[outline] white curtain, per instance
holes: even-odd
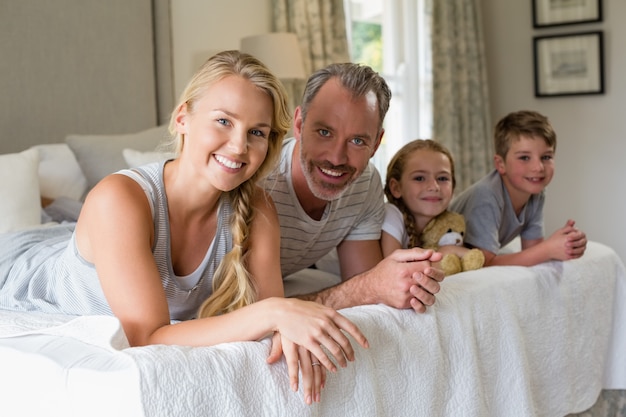
[[[486,174],[492,167],[493,146],[487,84],[487,75],[479,0],[434,0],[433,5],[432,35],[433,55],[433,74],[434,136],[447,146],[454,156],[457,180],[457,191],[461,191]]]
[[[420,138],[434,138],[446,145],[455,157],[458,191],[462,190],[486,174],[492,167],[492,146],[486,71],[479,0],[383,0],[382,5],[383,75],[391,86],[393,96],[385,124],[386,131],[383,144],[374,157],[374,162],[384,176],[390,157],[406,142]],[[344,10],[344,0],[273,0],[274,31],[295,32],[298,36],[304,57],[305,69],[310,73],[332,62],[341,62],[349,60],[346,29],[351,23],[349,1]],[[289,86],[296,105],[301,96],[303,84]]]
[[[388,161],[401,146],[414,139],[434,138],[446,145],[455,157],[458,185],[457,191],[462,190],[488,172],[492,165],[491,123],[489,117],[489,109],[482,30],[478,0],[381,0],[382,13],[383,75],[390,85],[393,95],[385,124],[386,131],[383,143],[374,158],[374,162],[384,176]],[[354,11],[348,5],[360,6],[364,3],[346,0],[346,14],[350,23]]]
[[[272,0],[273,10],[273,32],[292,32],[297,34],[303,53],[303,58],[306,72],[311,73],[332,63],[349,61],[349,56],[344,13],[343,0]]]
[[[343,0],[272,0],[273,16],[273,22],[272,27],[274,32],[291,32],[297,35],[302,52],[305,71],[309,75],[331,63],[346,62],[350,60],[346,32],[346,21],[344,15]],[[300,103],[305,83],[306,81],[285,83],[293,109]]]
[[[363,11],[368,19],[375,15],[375,20],[380,22],[382,31],[382,58],[383,67],[381,73],[388,83],[392,91],[392,98],[389,110],[384,123],[385,133],[382,144],[372,160],[384,177],[388,162],[398,149],[411,140],[431,138],[432,132],[432,88],[430,20],[428,4],[431,0],[365,0],[361,1],[345,0],[345,11],[349,29],[351,21],[363,19]]]

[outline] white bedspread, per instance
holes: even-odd
[[[265,363],[270,341],[225,344],[206,348],[163,346],[129,348],[115,317],[88,317],[76,318],[9,312],[0,312],[0,415],[15,416],[228,416],[521,416],[562,416],[587,409],[594,404],[601,389],[626,389],[626,271],[614,250],[592,241],[582,259],[565,262],[552,262],[533,267],[493,267],[452,276],[445,280],[435,306],[422,315],[381,306],[365,306],[342,310],[345,315],[357,323],[370,341],[370,349],[356,348],[356,361],[328,378],[321,403],[306,407],[301,394],[290,392],[284,361],[273,366]]]

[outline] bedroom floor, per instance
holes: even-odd
[[[581,413],[568,415],[567,417],[626,417],[626,391],[622,390],[603,390],[595,405],[591,408]]]

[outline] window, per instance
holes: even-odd
[[[385,175],[387,163],[396,151],[404,144],[414,139],[423,139],[430,138],[432,134],[432,76],[430,34],[431,0],[344,0],[346,23],[352,61],[368,65],[380,73],[387,81],[392,91],[392,98],[389,110],[384,123],[385,133],[382,143],[373,160],[381,175]]]

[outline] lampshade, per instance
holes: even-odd
[[[261,61],[281,80],[285,80],[306,79],[306,74],[304,68],[302,56],[296,35],[292,33],[269,33],[265,34],[246,37],[242,38],[240,51],[251,54]]]

